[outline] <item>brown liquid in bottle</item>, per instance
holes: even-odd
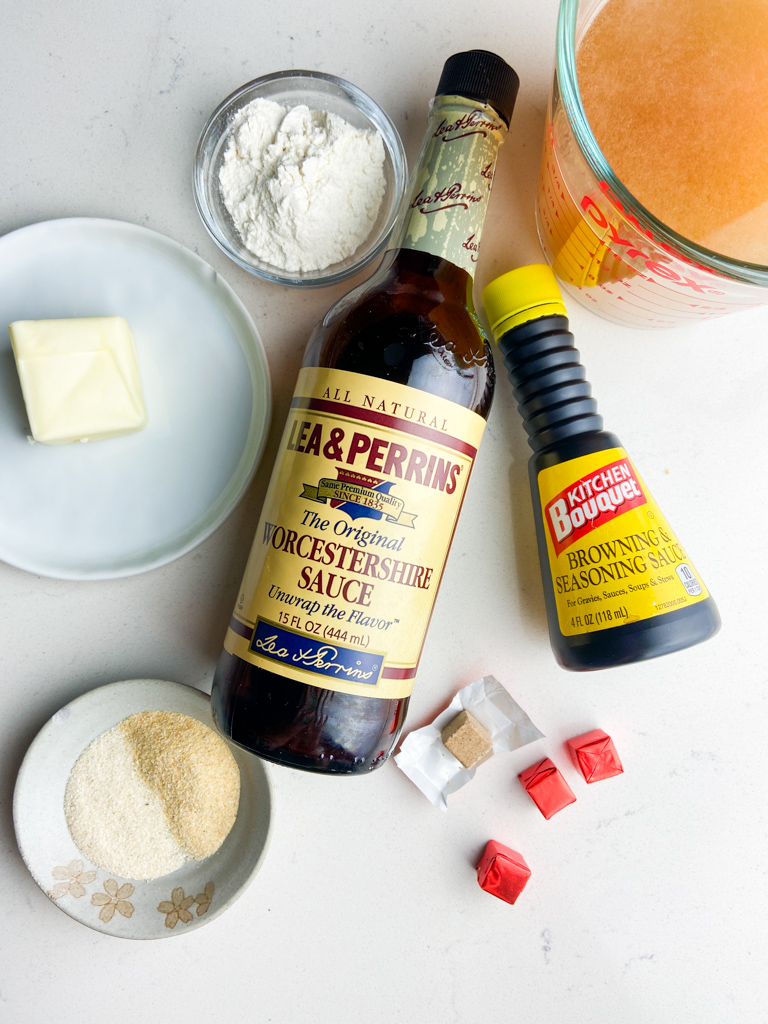
[[[390,252],[372,278],[340,300],[313,331],[304,360],[304,367],[327,367],[387,380],[444,398],[485,418],[490,410],[495,380],[491,350],[474,317],[471,275],[441,256],[401,246]],[[353,695],[295,680],[259,667],[225,651],[217,664],[212,693],[213,715],[221,731],[235,742],[269,760],[306,770],[340,774],[365,773],[384,761],[395,745],[404,721],[409,697],[392,699]],[[505,79],[505,121],[511,113],[517,89],[515,73],[496,56],[478,51],[451,57],[442,78],[453,60],[482,54],[496,72],[502,67]],[[494,92],[469,97],[490,102]],[[451,80],[452,92],[466,97]]]
[[[444,397],[488,418],[495,381],[492,356],[487,341],[480,335],[466,303],[473,282],[467,272],[427,253],[403,249],[390,254],[373,279],[341,300],[312,334],[303,365],[326,366],[386,379]],[[263,756],[294,767],[342,773],[365,772],[385,759],[398,739],[409,700],[356,696],[308,685],[265,670],[224,651],[217,666],[213,690],[214,715],[222,730],[235,742]]]

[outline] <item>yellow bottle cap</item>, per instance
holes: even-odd
[[[517,268],[496,278],[483,289],[482,299],[493,334],[496,341],[509,330],[524,323],[544,316],[555,315],[568,316],[554,273],[546,263]]]

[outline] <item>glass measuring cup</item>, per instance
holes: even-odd
[[[566,290],[601,316],[622,324],[647,328],[691,325],[697,321],[768,304],[768,267],[719,255],[680,236],[643,207],[614,174],[594,139],[581,101],[576,74],[576,49],[591,21],[608,0],[561,0],[557,30],[556,65],[546,125],[536,209],[538,234],[546,256]]]

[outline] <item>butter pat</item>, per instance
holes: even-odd
[[[133,337],[127,322],[121,317],[97,317],[14,322],[8,326],[32,435],[36,441],[48,444],[60,444],[104,439],[143,429],[147,422]]]

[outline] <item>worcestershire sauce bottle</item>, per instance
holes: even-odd
[[[505,137],[518,88],[517,74],[497,56],[483,50],[453,55],[446,63],[430,112],[428,129],[391,248],[374,277],[339,301],[315,329],[308,346],[244,578],[213,683],[212,705],[217,727],[234,742],[273,762],[316,772],[344,774],[364,773],[385,761],[399,737],[446,558],[493,395],[494,373],[491,351],[471,304],[473,273],[499,146]]]
[[[491,282],[483,291],[483,302],[515,393],[533,454],[528,465],[551,644],[557,660],[565,669],[581,670],[607,668],[669,653],[702,642],[715,634],[721,623],[714,601],[617,437],[605,431],[581,364],[555,277],[548,265],[535,265],[512,271]]]

